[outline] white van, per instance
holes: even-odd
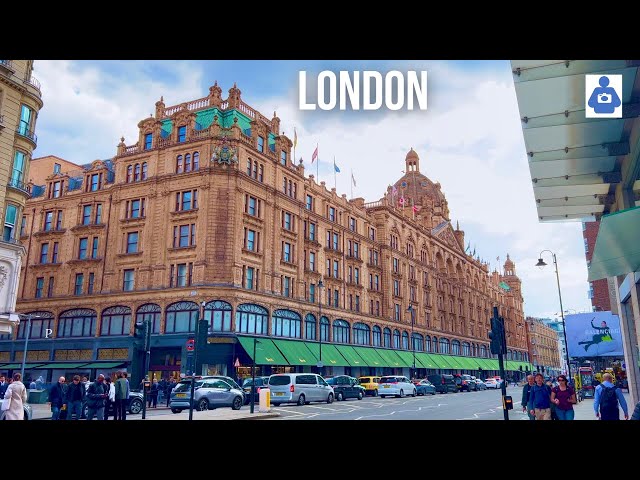
[[[270,376],[268,385],[271,392],[271,402],[275,407],[283,403],[296,403],[300,405],[308,404],[314,401],[332,403],[334,399],[334,393],[333,389],[320,375],[311,373],[291,373],[287,374],[275,374]]]

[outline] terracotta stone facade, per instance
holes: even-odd
[[[21,311],[51,311],[55,338],[61,313],[74,308],[90,309],[96,315],[92,335],[100,337],[103,310],[122,305],[131,317],[142,305],[157,304],[160,312],[159,334],[176,330],[174,319],[167,321],[167,307],[179,303],[180,312],[197,310],[202,302],[219,301],[216,312],[231,308],[230,322],[212,323],[216,330],[254,334],[251,322],[239,322],[239,310],[263,307],[268,313],[268,327],[256,333],[287,336],[274,321],[276,311],[290,311],[300,326],[298,338],[319,338],[318,309],[330,324],[329,342],[348,332],[348,343],[385,346],[387,330],[391,342],[409,337],[413,325],[408,306],[414,307],[414,343],[424,351],[488,357],[488,331],[492,305],[498,305],[506,321],[510,358],[528,361],[521,283],[508,256],[502,272],[489,272],[488,265],[465,252],[463,231],[451,225],[447,203],[439,185],[420,173],[418,154],[411,149],[404,160],[407,173],[392,186],[379,201],[367,203],[361,198],[350,200],[305,173],[305,165],[291,162],[292,141],[280,131],[276,113],[270,119],[245,104],[237,87],[230,88],[227,100],[222,100],[220,87],[215,83],[208,97],[170,107],[157,101],[154,116],[140,121],[138,142],[128,146],[122,138],[115,157],[108,161],[95,160],[77,172],[44,173],[42,194],[31,199],[25,212],[26,234],[21,238],[27,250],[19,302]],[[124,333],[134,334],[134,321]],[[316,322],[307,329],[306,320]]]
[[[558,332],[549,326],[545,325],[541,319],[531,317],[527,317],[527,327],[529,338],[529,343],[531,363],[542,371],[541,367],[545,366],[545,373],[551,370],[555,372],[560,372],[562,363],[560,359]]]

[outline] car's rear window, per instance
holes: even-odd
[[[334,378],[329,378],[325,379],[326,383],[330,385],[335,385],[337,384],[337,380]]]
[[[380,379],[379,383],[390,383],[397,382],[397,378],[395,377],[384,377]]]
[[[359,380],[360,384],[364,384],[371,383],[371,380],[368,378],[360,378]]]
[[[269,384],[271,385],[278,386],[287,385],[291,383],[291,377],[287,375],[280,375],[276,376],[271,376],[269,380]]]

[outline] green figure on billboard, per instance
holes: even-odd
[[[591,325],[598,333],[592,336],[592,340],[590,341],[579,342],[578,345],[584,345],[585,352],[588,351],[589,347],[593,345],[596,345],[602,342],[608,342],[613,341],[611,334],[610,329],[607,325],[606,321],[602,320],[600,328],[596,326],[592,323],[595,318],[591,320]]]

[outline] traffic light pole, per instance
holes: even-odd
[[[506,395],[506,380],[504,366],[504,354],[507,350],[506,345],[506,339],[504,323],[504,319],[499,316],[497,306],[493,306],[493,316],[491,319],[491,331],[489,335],[491,342],[490,348],[492,353],[498,356],[500,379],[501,377],[501,389],[504,420],[509,420],[507,404],[508,402],[512,406],[512,399]]]
[[[506,387],[507,380],[506,380],[504,368],[503,354],[498,354],[499,367],[500,373],[500,378],[502,379],[501,386],[503,410],[504,420],[509,420],[508,410],[506,405],[505,398],[507,396]]]
[[[145,359],[144,363],[143,382],[143,392],[142,419],[146,419],[146,414],[147,396],[148,388],[146,380],[150,366],[150,323],[150,319],[148,318],[144,320],[144,351]]]

